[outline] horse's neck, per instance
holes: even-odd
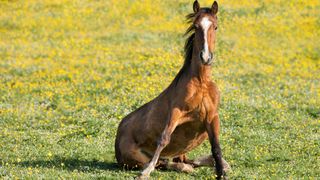
[[[193,56],[191,62],[191,72],[192,78],[198,78],[201,83],[211,82],[211,66],[205,65],[202,64],[200,58],[196,56]]]

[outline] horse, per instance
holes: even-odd
[[[216,36],[216,32],[218,25],[217,20],[218,4],[215,0],[211,7],[201,8],[197,0],[193,4],[193,13],[186,16],[188,21],[191,25],[187,30],[185,35],[189,35],[184,46],[184,64],[170,85],[154,99],[124,117],[120,123],[117,132],[115,144],[115,152],[117,161],[119,165],[130,169],[135,168],[144,169],[137,178],[145,180],[156,167],[164,167],[185,172],[192,172],[194,167],[207,166],[215,167],[217,179],[226,178],[226,171],[231,168],[223,158],[219,142],[220,123],[218,111],[219,101],[220,97],[218,87],[211,79],[211,65],[214,60],[213,51],[215,47]],[[188,160],[185,154],[198,146],[206,139],[209,139],[212,155],[210,155],[193,160]]]

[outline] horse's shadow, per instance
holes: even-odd
[[[87,172],[101,170],[117,171],[121,171],[122,170],[116,163],[112,162],[102,162],[94,159],[92,160],[81,160],[74,158],[67,158],[56,156],[54,156],[54,157],[47,160],[43,160],[25,161],[17,162],[14,164],[24,167],[33,167],[54,168],[58,168],[65,169],[71,171],[77,170],[78,171]]]

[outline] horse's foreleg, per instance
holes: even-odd
[[[217,174],[217,179],[226,178],[225,175],[225,171],[224,173],[223,167],[222,154],[219,142],[219,138],[220,124],[218,115],[216,114],[212,119],[208,119],[205,123],[205,125],[209,138],[209,142],[210,140],[212,154],[213,158],[215,161],[215,166]]]
[[[149,176],[150,174],[154,169],[159,158],[161,151],[168,145],[170,141],[170,137],[175,127],[172,124],[171,126],[167,126],[163,132],[157,146],[157,148],[154,154],[152,159],[145,169],[144,169],[139,177],[140,178],[144,178]]]
[[[173,112],[170,116],[169,120],[157,144],[157,147],[152,159],[145,169],[143,170],[141,174],[138,178],[143,179],[149,177],[150,174],[154,169],[159,158],[161,151],[169,144],[171,135],[176,127],[176,119],[178,115]]]

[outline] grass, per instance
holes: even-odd
[[[0,177],[6,179],[70,179],[89,179],[93,178],[114,179],[127,179],[136,176],[140,171],[124,171],[116,165],[113,146],[118,123],[127,114],[158,95],[173,79],[183,62],[182,51],[184,40],[183,33],[187,27],[183,17],[192,10],[192,1],[183,0],[173,1],[150,0],[136,1],[118,1],[114,0],[102,1],[68,1],[64,0],[52,1],[17,1],[0,1],[0,168]],[[222,130],[221,141],[224,156],[232,166],[233,171],[228,174],[231,179],[317,179],[320,175],[320,75],[320,4],[318,0],[301,1],[246,0],[242,1],[228,0],[220,0],[218,40],[216,52],[218,61],[213,65],[212,78],[217,82],[222,94],[220,113]],[[155,179],[210,179],[214,177],[212,168],[199,168],[194,173],[186,174],[169,171],[155,171],[151,176]],[[188,154],[193,158],[210,152],[209,144],[205,143]],[[200,4],[210,6],[212,2],[207,0],[201,0]]]

